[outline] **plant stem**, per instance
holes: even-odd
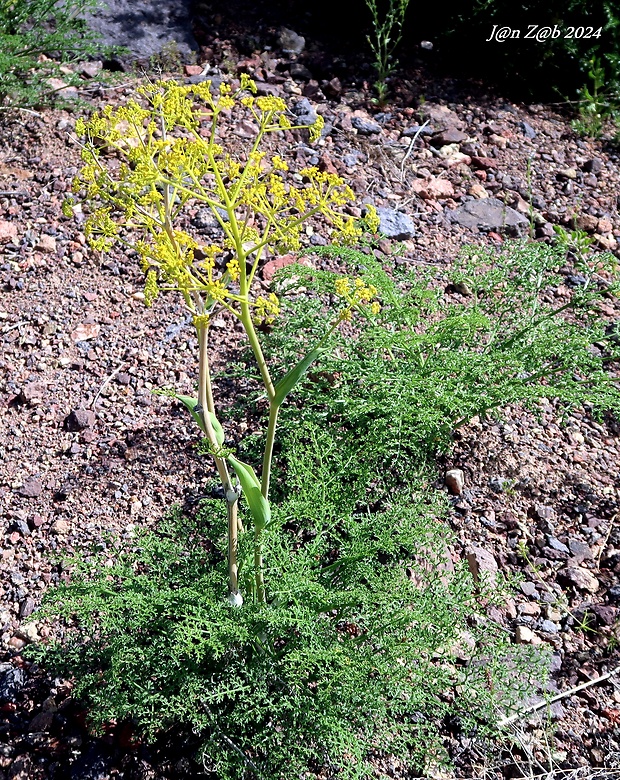
[[[227,504],[228,530],[228,566],[229,588],[230,593],[236,595],[238,591],[238,568],[237,555],[239,523],[238,518],[238,495],[232,484],[229,471],[225,460],[214,454],[215,463],[224,490]],[[202,408],[203,419],[208,438],[214,448],[219,446],[209,416],[206,412],[215,413],[208,359],[208,328],[204,326],[197,329],[199,344],[199,403]]]
[[[261,493],[267,500],[269,492],[271,469],[277,422],[278,415],[280,407],[272,399],[269,409],[269,416],[267,434],[263,458],[263,462],[261,482]]]

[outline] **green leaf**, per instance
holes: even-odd
[[[269,502],[262,494],[259,480],[251,466],[238,460],[230,454],[227,459],[232,466],[241,484],[242,490],[257,528],[262,531],[271,519],[271,512]]]
[[[279,407],[288,394],[299,382],[303,377],[310,366],[326,349],[322,347],[318,347],[310,352],[295,365],[275,386],[275,394],[274,401]]]
[[[198,400],[184,395],[175,394],[171,396],[182,402],[196,423],[206,436],[207,433],[201,413],[195,412],[195,408],[198,404]],[[214,432],[218,446],[223,446],[225,436],[224,431],[220,423],[212,412],[207,411]]]

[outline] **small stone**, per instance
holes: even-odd
[[[318,115],[310,102],[307,98],[302,98],[292,106],[292,111],[296,116],[295,124],[306,126],[312,125],[316,122]]]
[[[58,518],[52,523],[51,528],[52,532],[58,535],[63,535],[69,532],[70,527],[68,522],[62,518]]]
[[[479,183],[473,183],[469,189],[467,193],[478,199],[488,198],[489,194],[483,185]]]
[[[294,31],[283,26],[280,30],[278,40],[280,47],[284,53],[296,55],[299,55],[304,49],[306,41],[304,37],[299,35]]]
[[[100,325],[97,323],[81,323],[71,332],[70,336],[71,340],[75,343],[92,339],[98,337],[100,332]]]
[[[54,719],[54,713],[49,711],[43,711],[34,716],[34,717],[30,722],[28,726],[28,733],[37,733],[49,731]]]
[[[495,159],[486,157],[479,156],[473,155],[475,156],[471,156],[471,160],[474,166],[483,170],[491,170],[497,168],[497,163]]]
[[[411,218],[407,215],[401,212],[387,208],[381,207],[376,209],[380,222],[379,231],[384,234],[387,238],[395,240],[406,240],[412,238],[415,233],[415,226]]]
[[[68,84],[59,78],[51,78],[47,79],[47,83],[54,92],[60,93],[63,97],[67,97],[71,96],[75,97],[79,94],[77,88]]]
[[[307,258],[303,257],[299,257],[289,254],[272,259],[265,264],[262,269],[262,277],[265,282],[272,283],[275,273],[282,268],[297,263],[308,267],[312,267],[312,262]]]
[[[18,694],[25,682],[25,676],[23,670],[14,666],[9,663],[0,663],[0,703],[14,702]]]
[[[611,233],[613,229],[613,224],[611,220],[607,217],[602,217],[604,218],[599,219],[597,225],[596,231],[601,234]]]
[[[522,644],[540,644],[540,639],[529,627],[522,625],[517,625],[515,632],[515,638],[517,643]]]
[[[43,488],[41,480],[35,477],[33,477],[26,480],[18,491],[19,495],[30,498],[35,498],[41,495]]]
[[[434,199],[449,198],[454,196],[454,186],[448,179],[432,178],[428,180],[422,179],[415,179],[411,185],[411,189],[424,199]]]
[[[490,134],[489,139],[490,143],[502,150],[506,149],[508,144],[508,140],[506,137],[496,134]]]
[[[377,122],[373,120],[367,115],[360,111],[361,112],[355,112],[351,117],[351,124],[354,129],[356,129],[359,134],[366,135],[378,134],[381,130],[381,125]]]
[[[586,161],[583,166],[583,170],[589,173],[598,174],[602,171],[604,166],[602,161],[598,158],[593,158]]]
[[[597,228],[598,224],[598,218],[592,215],[588,214],[579,214],[575,220],[575,224],[578,229],[583,230],[590,232],[594,232]]]
[[[557,634],[560,630],[558,625],[547,618],[546,620],[542,620],[541,629],[544,633],[551,634]]]
[[[557,177],[560,179],[571,180],[575,180],[577,177],[577,170],[573,168],[564,168],[566,169],[561,169],[557,171]]]
[[[600,585],[598,580],[587,569],[576,566],[568,566],[558,572],[558,578],[563,579],[579,589],[594,593],[598,591]]]
[[[538,597],[538,592],[535,583],[527,581],[520,583],[520,588],[522,592],[525,595],[529,597]]]
[[[617,241],[613,235],[602,235],[598,233],[594,233],[594,238],[601,247],[605,250],[610,251],[614,250],[617,246]]]
[[[532,139],[536,137],[537,133],[535,129],[528,123],[522,120],[519,124],[524,134],[527,138]]]
[[[437,130],[447,130],[450,128],[455,128],[458,130],[464,130],[465,126],[465,122],[459,118],[458,114],[447,107],[442,105],[436,105],[428,103],[421,106],[421,111],[423,118],[429,120],[429,125]]]
[[[26,640],[20,636],[14,635],[9,639],[7,644],[10,649],[18,652],[22,650],[26,645]]]
[[[467,134],[454,127],[450,127],[438,133],[432,137],[431,142],[433,146],[441,147],[450,144],[457,144],[467,141]]]
[[[18,234],[17,225],[15,222],[11,222],[4,220],[0,220],[0,243],[16,243]]]
[[[555,511],[553,507],[545,505],[534,505],[533,512],[536,517],[541,520],[552,520],[555,516]]]
[[[556,623],[560,622],[563,616],[563,612],[559,609],[551,604],[545,604],[545,612],[547,619]]]
[[[34,623],[28,623],[21,626],[16,632],[16,636],[20,637],[32,643],[38,642],[40,639],[36,624]]]
[[[521,604],[518,608],[519,614],[528,616],[533,617],[538,617],[541,613],[541,608],[539,604],[532,602],[528,602]]]
[[[31,382],[22,387],[18,395],[18,402],[23,403],[31,404],[42,401],[47,391],[46,385],[39,383]]]
[[[46,234],[42,234],[34,247],[36,251],[40,251],[46,253],[56,253],[57,249],[56,241],[55,237]]]
[[[34,611],[36,607],[36,603],[33,598],[27,596],[20,604],[19,615],[20,619],[26,618],[30,616]]]
[[[202,75],[204,67],[200,65],[190,64],[184,64],[184,74],[187,76],[198,76]]]
[[[464,472],[460,469],[451,469],[446,472],[444,481],[446,486],[452,495],[461,495],[463,491],[465,481]]]
[[[451,221],[468,228],[475,228],[496,231],[509,228],[522,233],[529,224],[528,218],[506,205],[501,201],[495,198],[487,198],[469,201],[451,212],[449,217]]]
[[[99,60],[100,61],[96,61],[84,62],[80,63],[78,71],[80,75],[84,76],[86,78],[93,79],[100,73],[103,68],[103,62]]]
[[[467,558],[468,566],[473,577],[476,582],[480,581],[482,573],[485,572],[487,580],[492,585],[495,581],[498,567],[494,557],[490,552],[480,547],[473,547],[467,554]]]
[[[547,543],[551,549],[564,553],[568,555],[570,552],[568,547],[553,536],[549,536],[547,539]]]
[[[571,538],[569,541],[568,546],[577,563],[580,563],[585,560],[590,560],[594,558],[592,551],[588,544],[576,538]]]
[[[72,411],[64,420],[64,426],[66,430],[73,432],[81,431],[94,426],[96,421],[96,417],[93,411],[82,409],[77,409]]]

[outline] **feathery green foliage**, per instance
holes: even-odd
[[[97,5],[97,0],[8,0],[0,0],[0,108],[20,108],[37,106],[52,103],[58,91],[50,82],[50,78],[60,78],[66,84],[74,83],[77,78],[67,74],[59,69],[62,64],[92,57],[99,52],[96,42],[96,36],[87,26],[83,17],[84,13]]]

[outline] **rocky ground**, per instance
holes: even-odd
[[[202,492],[210,472],[195,452],[195,436],[183,412],[150,390],[163,384],[189,393],[196,378],[195,344],[182,308],[171,298],[145,310],[140,270],[118,253],[101,258],[87,248],[80,223],[62,216],[60,206],[79,164],[79,151],[71,133],[77,114],[57,111],[8,117],[0,121],[0,406],[3,422],[0,432],[1,563],[0,624],[3,658],[0,667],[0,780],[198,777],[199,769],[171,743],[151,748],[129,744],[122,730],[112,727],[104,739],[89,736],[69,681],[53,680],[21,658],[24,646],[50,634],[35,613],[43,592],[63,575],[55,556],[107,543],[108,535],[127,537],[136,524],[155,524],[172,503],[191,504]],[[376,254],[385,263],[449,264],[464,243],[501,244],[513,235],[553,241],[554,225],[584,230],[598,248],[615,251],[620,238],[618,153],[604,142],[579,139],[566,118],[541,105],[517,105],[468,85],[433,80],[419,71],[395,84],[395,99],[380,110],[373,107],[367,82],[329,74],[296,33],[279,31],[272,48],[245,55],[220,37],[202,46],[202,65],[187,65],[182,72],[186,81],[232,79],[239,70],[252,74],[261,93],[285,96],[302,123],[322,113],[327,129],[317,146],[310,146],[303,132],[288,133],[279,151],[296,166],[315,164],[346,177],[362,203],[378,206],[386,236]],[[528,714],[510,727],[513,742],[502,751],[445,732],[459,777],[613,777],[620,773],[620,514],[620,427],[615,419],[597,422],[582,408],[564,422],[550,399],[534,415],[517,408],[507,410],[502,422],[475,420],[460,432],[453,454],[438,466],[438,490],[446,470],[454,497],[451,521],[464,555],[517,577],[518,594],[497,617],[518,642],[552,646],[552,690],[562,697],[550,708]],[[84,97],[96,103],[119,101],[132,92],[134,77],[115,88],[99,85],[96,67],[84,68]],[[234,348],[235,334],[215,322],[222,350]],[[600,315],[611,322],[619,317],[617,304],[609,300]],[[211,227],[198,209],[190,216],[198,232]],[[228,130],[242,145],[247,130],[239,125]],[[263,270],[263,283],[268,287],[273,266]],[[324,243],[318,228],[308,242]],[[419,102],[420,84],[431,99]]]

